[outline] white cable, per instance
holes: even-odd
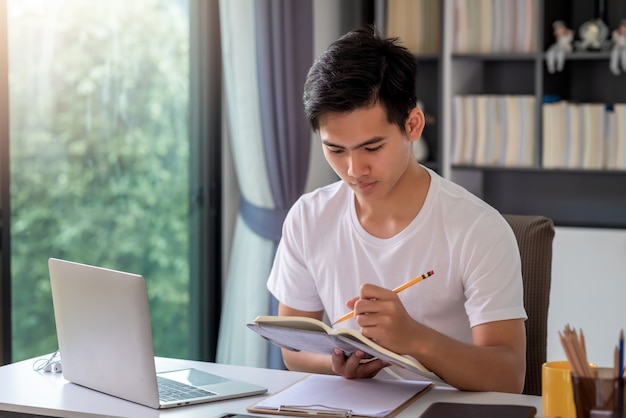
[[[41,358],[37,360],[33,363],[33,370],[40,372],[53,372],[57,373],[62,371],[61,367],[60,354],[58,349],[48,358]]]

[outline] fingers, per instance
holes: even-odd
[[[353,307],[355,310],[355,314],[362,313],[373,313],[378,302],[397,299],[397,295],[393,291],[371,284],[365,284],[361,286],[359,297],[355,298],[353,303]],[[361,311],[357,313],[357,309]]]
[[[348,379],[363,378],[367,378],[374,377],[380,370],[388,365],[388,364],[378,359],[369,360],[367,359],[363,359],[365,353],[359,350],[355,351],[352,355],[346,357],[343,351],[337,348],[335,348],[332,355],[332,367],[334,372]]]
[[[361,286],[359,298],[362,299],[386,299],[390,297],[396,293],[391,290],[371,284],[367,283]]]
[[[363,304],[363,302],[368,301],[384,300],[389,299],[397,298],[394,292],[384,288],[375,285],[369,284],[365,284],[361,286],[360,295],[346,301],[345,305],[349,309],[353,311],[357,314],[356,309],[356,305],[359,304],[363,307],[370,306],[367,304]],[[361,309],[363,313],[371,311]]]
[[[361,297],[354,304],[353,310],[359,326],[364,327],[376,325],[380,325],[384,326],[389,322],[401,311],[401,303],[397,295],[391,291],[374,286],[368,285],[364,285]]]
[[[355,310],[354,309],[355,302],[359,300],[360,298],[361,297],[357,296],[351,299],[346,302],[346,307],[351,310]]]

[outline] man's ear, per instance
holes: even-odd
[[[406,120],[405,125],[405,129],[408,139],[412,141],[419,139],[421,137],[425,124],[425,116],[423,112],[419,107],[414,107],[410,112]]]

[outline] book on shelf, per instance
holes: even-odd
[[[505,1],[501,10],[501,16],[495,16],[496,19],[501,19],[503,23],[501,35],[502,39],[502,50],[499,52],[508,53],[515,52],[515,36],[516,18],[514,14],[516,10],[512,2],[507,2]]]
[[[394,37],[400,37],[405,47],[414,52],[413,38],[416,37],[415,31],[417,30],[416,25],[408,26],[407,14],[411,12],[410,7],[411,5],[405,0],[389,0],[385,3],[387,8],[386,15],[386,30],[387,36]]]
[[[474,7],[478,10],[480,29],[478,32],[478,52],[485,54],[493,52],[492,48],[493,26],[493,22],[498,17],[493,15],[493,11],[492,0],[480,0],[475,2]]]
[[[520,100],[522,123],[522,144],[520,157],[517,164],[522,167],[532,167],[535,163],[535,146],[536,142],[535,137],[536,128],[535,107],[536,101],[534,96],[528,95],[520,96]]]
[[[452,104],[452,127],[451,150],[451,160],[452,164],[459,164],[461,160],[463,141],[464,126],[463,125],[464,119],[462,115],[464,96],[457,95],[453,97]]]
[[[524,43],[526,32],[528,32],[526,26],[528,23],[529,16],[526,15],[526,10],[525,3],[530,3],[527,1],[516,1],[512,7],[515,11],[514,29],[513,50],[519,52],[524,51]]]
[[[581,117],[580,106],[575,103],[566,103],[565,124],[566,138],[565,142],[566,146],[565,157],[565,167],[576,169],[582,167],[582,148]]]
[[[468,44],[468,38],[467,33],[469,32],[468,11],[468,6],[464,0],[456,0],[454,4],[454,26],[453,49],[454,52],[459,53],[468,52],[469,49]]]
[[[417,53],[439,54],[441,48],[441,19],[442,21],[441,11],[442,7],[441,0],[419,0],[421,1],[418,12],[422,24],[417,24],[421,27]]]
[[[554,142],[555,147],[553,151],[553,166],[556,168],[566,168],[566,154],[567,138],[566,127],[564,121],[567,114],[567,102],[562,101],[556,104],[554,110],[555,129]]]
[[[542,159],[541,163],[543,168],[551,168],[553,156],[551,140],[552,140],[554,134],[553,121],[553,103],[544,103],[542,106],[542,117],[543,121],[542,130]]]
[[[591,155],[594,150],[594,139],[592,117],[592,113],[587,104],[580,104],[581,108],[581,128],[582,132],[581,139],[582,150],[581,169],[588,169],[593,168]]]
[[[615,129],[614,138],[616,154],[615,159],[615,166],[612,168],[626,170],[626,104],[615,104],[614,109]]]
[[[415,54],[436,54],[440,51],[441,37],[440,23],[441,21],[441,0],[387,0],[386,5],[386,35],[390,37],[399,37],[405,47]]]
[[[491,54],[496,53],[529,53],[536,50],[536,0],[521,0],[514,2],[507,0],[456,0],[453,7],[454,25],[453,52],[462,54],[469,53]]]
[[[602,103],[579,103],[564,101],[550,103],[544,103],[542,108],[543,116],[542,147],[543,155],[542,164],[543,168],[559,168],[597,170],[609,169],[618,170],[626,169],[626,134],[625,130],[626,104],[615,104],[612,110],[607,109],[607,105]]]
[[[521,132],[523,127],[521,123],[521,117],[520,113],[521,109],[519,97],[510,95],[506,95],[505,98],[505,113],[507,120],[507,129],[504,150],[504,159],[500,165],[507,167],[518,166],[518,160],[522,152],[522,139]]]
[[[472,141],[469,133],[472,128],[470,124],[471,118],[468,102],[469,100],[469,96],[462,96],[461,95],[453,97],[453,123],[452,146],[452,153],[451,160],[453,164],[467,164],[466,157],[469,151],[467,149]]]
[[[394,365],[413,372],[430,380],[442,381],[439,377],[415,359],[398,354],[383,347],[366,337],[356,330],[348,328],[332,328],[323,322],[313,318],[296,316],[259,316],[251,323],[247,324],[248,328],[257,333],[268,341],[279,347],[289,350],[323,354],[331,354],[336,347],[349,354],[361,349],[369,358],[377,358]]]
[[[470,95],[465,97],[463,101],[462,112],[464,132],[461,137],[462,146],[461,162],[463,164],[471,164],[474,162],[476,139],[476,124],[477,120],[476,111],[476,96]]]
[[[526,167],[534,166],[535,160],[535,97],[530,95],[467,95],[465,96],[454,96],[452,114],[453,119],[451,160],[453,164],[475,164],[481,166]]]
[[[604,167],[608,169],[617,169],[617,143],[616,139],[617,121],[615,117],[615,110],[608,110],[606,116],[606,145],[605,154]]]
[[[497,95],[498,112],[500,116],[500,133],[493,152],[494,165],[498,166],[502,166],[504,163],[507,144],[510,127],[510,120],[507,113],[507,108],[508,110],[506,95]]]
[[[566,140],[565,119],[567,112],[567,102],[561,101],[552,103],[545,103],[542,109],[544,122],[543,127],[542,156],[543,154],[542,164],[543,168],[553,169],[566,167],[566,157],[567,153],[566,146]]]
[[[504,116],[501,111],[500,106],[500,101],[503,100],[500,96],[491,96],[487,104],[487,112],[490,118],[490,122],[488,127],[489,131],[488,135],[490,140],[487,142],[486,157],[486,165],[497,166],[499,163],[500,150],[503,145],[505,138],[504,130],[506,129],[506,124],[503,120]]]
[[[488,157],[487,153],[488,143],[491,139],[488,133],[489,131],[489,122],[490,122],[488,110],[488,103],[491,99],[485,95],[480,95],[475,97],[476,111],[476,140],[475,153],[473,162],[478,165],[486,165],[488,162]]]
[[[605,105],[596,103],[586,103],[582,105],[582,119],[584,124],[583,143],[583,152],[582,169],[604,169],[605,133],[605,124],[604,120],[605,112]]]

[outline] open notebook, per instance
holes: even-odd
[[[253,395],[265,393],[267,388],[246,382],[233,380],[194,369],[156,373],[148,303],[145,282],[143,276],[57,259],[49,258],[49,267],[52,295],[63,374],[66,379],[72,382],[107,394],[154,408],[165,408]]]

